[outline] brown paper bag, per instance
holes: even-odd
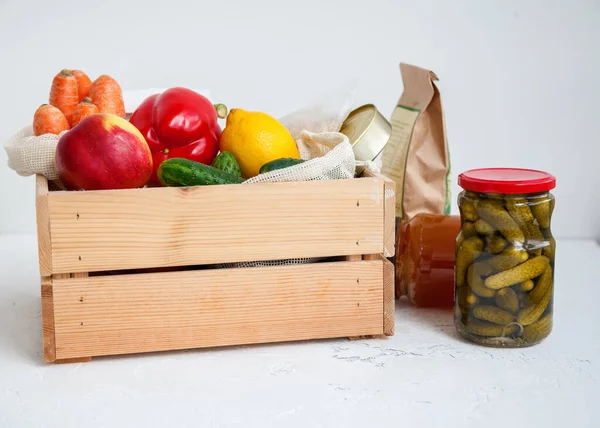
[[[398,222],[406,222],[419,213],[450,214],[450,186],[449,181],[450,163],[440,94],[434,82],[439,80],[433,72],[407,64],[400,64],[404,90],[392,115],[391,123],[392,131],[390,138],[382,153],[382,173],[396,182],[396,202],[397,232],[395,266],[396,264],[395,286],[397,299],[401,296],[402,257],[400,257],[401,229]]]
[[[407,221],[419,213],[450,214],[450,187],[449,183],[450,163],[440,94],[434,82],[439,80],[433,72],[412,65],[400,63],[400,68],[403,81],[404,90],[392,115],[392,132],[389,140],[382,153],[382,173],[396,182],[396,217]]]

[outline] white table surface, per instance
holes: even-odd
[[[43,363],[40,309],[40,289],[35,235],[0,236],[0,427],[40,426],[59,427],[124,426],[263,427],[475,427],[480,428],[599,427],[600,398],[600,247],[592,241],[559,241],[555,277],[555,331],[545,342],[532,348],[511,350],[480,347],[460,340],[455,332],[450,311],[415,309],[400,301],[396,308],[396,335],[392,338],[352,341],[345,339],[112,357],[94,358],[91,363],[60,365]]]

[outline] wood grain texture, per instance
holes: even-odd
[[[110,191],[51,192],[48,199],[51,219],[52,249],[52,272],[82,272],[281,259],[300,257],[322,257],[383,252],[384,214],[383,178],[364,179],[220,186],[203,186],[188,188],[159,188]]]
[[[383,264],[383,327],[385,336],[390,336],[394,335],[395,321],[395,291],[394,287],[395,279],[394,265],[386,258],[379,254],[368,254],[363,256],[363,260],[380,260]]]
[[[83,278],[88,277],[88,273],[86,272],[75,272],[77,273],[73,273],[69,276],[72,278]]]
[[[393,336],[395,333],[395,281],[394,264],[385,258],[382,258],[383,264],[383,323],[384,335],[389,336]]]
[[[92,357],[82,357],[80,358],[76,358],[58,359],[54,362],[57,364],[65,364],[80,363],[84,363],[92,361]]]
[[[384,178],[384,192],[385,196],[384,211],[384,253],[385,257],[393,257],[395,254],[396,223],[395,206],[396,202],[395,194],[396,186],[395,182],[384,176],[380,176]]]
[[[54,295],[56,354],[58,359],[179,349],[378,334],[383,334],[383,263],[378,261],[338,262],[278,267],[223,269],[61,279],[54,280]]]
[[[384,211],[384,253],[385,257],[393,257],[395,253],[396,223],[395,206],[395,196],[396,186],[395,182],[380,173],[376,173],[369,170],[365,170],[362,176],[366,177],[381,178],[384,183],[384,192],[385,196]]]
[[[51,279],[50,277],[41,277],[41,311],[42,323],[43,349],[44,361],[48,362],[52,362],[56,360],[55,338],[54,319],[53,296],[53,289]]]
[[[52,254],[50,232],[50,222],[48,202],[48,181],[43,175],[37,174],[36,177],[36,218],[37,226],[38,250],[39,268],[41,276],[50,276],[52,273]]]

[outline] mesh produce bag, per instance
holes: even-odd
[[[352,147],[346,135],[336,132],[313,133],[306,131],[301,131],[299,138],[304,149],[302,157],[306,162],[287,168],[273,171],[248,179],[242,184],[324,180],[343,179],[353,178],[355,174],[355,159]]]
[[[34,136],[32,125],[21,130],[4,143],[4,147],[8,157],[8,166],[22,176],[28,176],[36,174],[41,174],[51,181],[58,180],[58,175],[54,161],[57,143],[59,139],[66,131],[58,135],[50,134],[46,134],[39,136]]]

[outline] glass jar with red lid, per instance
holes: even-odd
[[[459,175],[458,183],[463,189],[458,198],[461,220],[461,229],[456,241],[455,274],[455,324],[461,335],[471,341],[489,346],[508,347],[529,346],[540,342],[550,334],[552,327],[555,252],[556,244],[551,232],[551,217],[554,207],[554,197],[550,192],[555,186],[555,177],[542,171],[511,168],[488,168],[471,170]]]

